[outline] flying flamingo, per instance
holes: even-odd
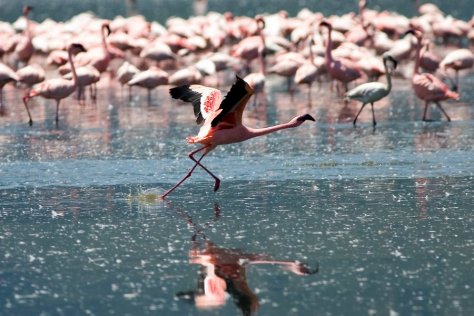
[[[453,91],[449,90],[448,86],[438,78],[431,74],[427,73],[419,73],[420,63],[420,53],[422,45],[422,35],[419,31],[411,29],[404,34],[412,34],[417,38],[416,59],[412,80],[412,85],[418,98],[425,101],[425,106],[422,120],[427,122],[426,116],[429,103],[433,101],[436,105],[443,113],[446,117],[448,121],[452,121],[439,102],[444,100],[451,99],[459,100],[459,94]]]
[[[59,118],[59,107],[60,101],[73,93],[77,87],[77,76],[75,67],[73,61],[72,55],[77,53],[86,51],[82,45],[73,43],[69,46],[68,53],[68,58],[73,75],[73,81],[62,78],[54,78],[43,82],[36,85],[22,98],[29,117],[29,125],[31,126],[33,123],[30,111],[28,105],[28,100],[37,96],[41,96],[47,99],[52,99],[56,100],[56,124],[58,124]]]
[[[373,126],[375,127],[376,123],[374,111],[374,102],[378,101],[386,96],[390,93],[392,85],[391,78],[391,72],[389,71],[387,63],[390,61],[393,63],[393,69],[395,69],[397,65],[396,60],[392,58],[389,54],[384,54],[383,59],[387,83],[375,82],[370,82],[362,84],[351,90],[345,94],[346,99],[353,99],[362,102],[362,105],[353,122],[354,127],[358,118],[364,107],[369,103],[371,104],[373,119]]]
[[[170,89],[170,93],[173,98],[182,100],[193,104],[194,111],[198,124],[204,123],[197,136],[187,138],[187,142],[191,144],[199,143],[203,146],[189,153],[188,157],[196,163],[183,178],[174,186],[163,194],[160,198],[164,198],[182,184],[186,179],[190,177],[195,168],[199,166],[215,179],[214,191],[218,191],[220,184],[220,180],[200,162],[208,153],[219,145],[241,142],[256,137],[261,136],[281,130],[296,127],[300,125],[307,120],[316,121],[311,115],[307,114],[298,116],[286,123],[260,129],[250,128],[242,124],[242,114],[248,101],[253,93],[253,89],[240,77],[236,76],[236,81],[224,99],[220,90],[199,85],[189,85],[181,86]],[[198,160],[193,156],[200,151],[204,152]]]
[[[324,27],[328,28],[328,39],[326,45],[326,67],[330,77],[339,81],[344,85],[345,93],[348,89],[347,84],[351,82],[361,77],[361,71],[359,67],[353,62],[347,59],[334,59],[332,55],[332,26],[328,21],[324,21],[320,23],[320,27]]]
[[[445,70],[449,69],[453,69],[455,72],[455,84],[453,88],[454,92],[458,90],[458,74],[460,70],[473,68],[474,62],[474,54],[468,49],[462,48],[464,49],[457,49],[451,52],[444,57],[440,64],[441,68]]]

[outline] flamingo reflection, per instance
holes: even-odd
[[[244,315],[254,315],[259,307],[259,299],[249,286],[247,278],[247,268],[252,265],[263,264],[277,265],[286,270],[298,275],[311,275],[318,272],[318,265],[313,268],[302,262],[297,261],[277,260],[268,255],[264,254],[247,252],[243,250],[219,247],[205,236],[205,230],[214,224],[221,216],[220,206],[216,203],[214,209],[214,216],[204,225],[200,226],[194,223],[191,217],[184,211],[173,206],[170,202],[166,201],[167,205],[173,208],[179,216],[183,218],[194,231],[192,238],[192,246],[189,252],[189,263],[200,266],[199,275],[195,289],[177,292],[176,296],[193,304],[199,309],[210,309],[224,306],[230,298]]]

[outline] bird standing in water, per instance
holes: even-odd
[[[364,107],[370,102],[372,108],[373,122],[373,126],[377,125],[376,124],[374,110],[373,106],[375,102],[383,98],[389,94],[391,90],[392,85],[391,78],[391,69],[390,71],[387,64],[390,60],[393,64],[393,69],[395,69],[397,65],[396,60],[392,58],[389,54],[384,54],[383,59],[385,70],[387,83],[375,82],[370,82],[362,84],[351,90],[346,93],[345,96],[346,100],[351,99],[357,100],[363,103],[353,122],[354,127],[358,118]]]
[[[177,87],[170,89],[170,93],[173,98],[182,100],[193,104],[197,124],[203,123],[197,136],[192,136],[187,138],[187,142],[191,144],[198,143],[203,145],[203,146],[189,153],[188,157],[196,163],[183,178],[174,186],[163,194],[160,198],[164,198],[182,184],[189,177],[198,165],[215,179],[214,191],[218,191],[220,184],[220,179],[200,163],[201,161],[208,153],[219,145],[241,142],[256,137],[261,136],[284,129],[297,127],[307,120],[316,121],[311,115],[306,114],[295,117],[289,122],[268,127],[256,129],[247,127],[242,124],[242,114],[249,99],[253,93],[253,89],[244,80],[237,76],[236,81],[231,88],[227,95],[223,98],[220,90],[200,85],[186,85]],[[204,153],[197,159],[193,156],[197,153],[202,151]]]

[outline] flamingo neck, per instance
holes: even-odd
[[[265,46],[265,38],[263,33],[263,29],[260,29],[260,37],[262,41],[263,45],[263,49],[261,53],[260,54],[259,59],[261,71],[261,73],[265,74],[266,70],[265,59],[264,60]]]
[[[73,60],[73,58],[71,49],[69,49],[68,54],[68,59],[70,64],[73,77],[73,85],[76,86],[77,86],[77,75],[75,67]]]
[[[26,37],[31,39],[31,29],[30,31],[31,23],[29,18],[29,14],[27,13],[25,14],[24,15],[26,22],[26,26],[24,32],[24,33]]]
[[[420,57],[421,49],[421,38],[416,37],[417,39],[416,56],[416,58],[414,70],[414,74],[419,74],[420,63],[421,55]]]
[[[384,60],[384,65],[386,77],[387,83],[387,90],[390,91],[392,87],[391,74],[388,68],[387,64],[387,60]]]
[[[109,53],[107,45],[105,31],[106,31],[106,27],[104,26],[103,25],[101,29],[101,33],[102,45],[103,51],[107,57],[108,55],[109,57]]]
[[[329,64],[331,63],[333,59],[332,56],[332,34],[331,36],[332,31],[332,27],[329,27],[328,25],[328,41],[326,44],[326,63]]]
[[[284,124],[280,124],[263,128],[248,128],[249,136],[248,138],[252,138],[262,136],[276,132],[280,130],[286,129],[294,127],[292,124],[286,123],[282,123]]]
[[[312,46],[312,35],[310,35],[309,44],[309,55],[311,63],[315,66],[315,65],[314,56],[315,58]]]

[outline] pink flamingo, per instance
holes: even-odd
[[[117,70],[117,78],[121,85],[122,90],[123,92],[123,86],[129,82],[134,76],[140,72],[139,69],[132,64],[127,61],[125,61]],[[131,101],[132,94],[131,96],[131,90],[132,86],[129,86],[128,92],[129,100],[130,101]]]
[[[440,64],[441,68],[446,71],[449,69],[453,69],[455,72],[455,84],[453,88],[454,92],[458,90],[459,78],[458,78],[460,70],[469,69],[473,67],[474,63],[474,54],[468,49],[462,48],[464,49],[457,49],[451,52],[444,57]]]
[[[37,64],[32,64],[17,70],[17,72],[16,72],[19,78],[19,82],[23,83],[29,86],[42,82],[45,78],[45,72],[43,68],[39,65]]]
[[[23,7],[23,15],[26,21],[26,27],[24,31],[24,34],[17,44],[14,51],[16,62],[21,62],[27,64],[34,52],[34,48],[32,43],[32,39],[30,25],[29,14],[33,7],[27,5]]]
[[[87,65],[85,66],[79,67],[76,69],[77,81],[77,87],[78,89],[77,98],[80,104],[84,104],[86,98],[84,90],[86,86],[90,86],[91,98],[94,99],[96,92],[96,84],[100,79],[100,72],[96,68],[91,65]],[[63,77],[67,79],[72,79],[73,75],[69,73],[63,76]]]
[[[294,80],[296,84],[308,84],[308,105],[311,106],[311,91],[312,85],[318,76],[322,75],[325,70],[324,65],[316,65],[312,47],[313,45],[313,39],[310,34],[309,45],[308,43],[309,51],[309,61],[307,61],[302,65],[298,68],[295,74]]]
[[[71,66],[73,77],[73,81],[62,78],[56,78],[45,81],[36,85],[22,98],[29,117],[29,125],[31,126],[33,122],[28,105],[28,100],[34,97],[41,96],[47,99],[52,99],[56,100],[56,124],[58,124],[59,118],[59,109],[60,101],[73,93],[77,87],[77,76],[72,55],[77,53],[86,51],[82,45],[73,43],[70,46],[68,50],[68,59]]]
[[[187,137],[187,142],[191,144],[199,143],[203,146],[189,153],[188,157],[196,163],[183,178],[175,185],[160,197],[164,198],[178,187],[190,176],[197,166],[201,167],[215,180],[214,191],[218,191],[220,184],[220,180],[200,162],[208,153],[219,145],[241,142],[252,138],[261,136],[281,130],[300,126],[304,121],[309,120],[316,121],[311,115],[307,114],[298,116],[286,123],[259,129],[249,128],[242,124],[242,115],[246,105],[253,93],[253,89],[244,80],[237,76],[236,81],[224,99],[220,91],[216,89],[198,85],[191,85],[181,86],[170,89],[170,93],[173,98],[192,103],[198,124],[204,123],[197,136]],[[203,153],[200,158],[196,159],[193,155],[202,151]]]
[[[406,32],[414,35],[417,40],[416,55],[416,59],[412,81],[413,87],[418,98],[425,101],[425,106],[422,120],[427,122],[426,116],[429,103],[433,101],[436,105],[443,113],[446,117],[448,121],[452,121],[439,102],[444,100],[451,99],[459,100],[459,94],[453,91],[449,90],[448,86],[438,78],[431,74],[427,73],[419,73],[420,63],[420,54],[422,43],[422,34],[418,31],[412,29]]]
[[[260,71],[258,72],[251,73],[244,77],[244,81],[248,83],[253,90],[255,94],[254,99],[254,106],[256,106],[258,97],[264,92],[265,82],[266,81],[265,74],[266,67],[265,66],[264,54],[263,50],[259,52]],[[259,26],[259,30],[261,39],[265,47],[265,40],[262,34],[263,32],[263,28],[265,27],[265,23],[263,22],[263,18],[260,18],[256,21],[260,21]]]
[[[328,21],[324,21],[320,23],[320,27],[326,27],[328,30],[328,39],[326,45],[326,68],[331,78],[335,79],[341,82],[344,86],[345,92],[347,92],[348,88],[348,83],[360,78],[362,74],[360,69],[357,64],[347,59],[342,59],[338,60],[333,58],[332,53],[332,38],[331,34],[332,30],[332,26]]]
[[[130,86],[139,86],[147,89],[148,103],[149,105],[151,101],[151,90],[159,86],[168,84],[169,74],[163,70],[157,67],[153,66],[147,70],[142,72],[137,73],[127,84]]]
[[[2,114],[3,112],[3,89],[5,85],[11,82],[17,82],[19,79],[18,75],[15,72],[15,71],[6,65],[0,62],[0,109]]]
[[[257,23],[258,31],[258,35],[252,36],[245,38],[237,44],[231,49],[231,56],[238,57],[245,60],[247,64],[247,72],[250,72],[250,62],[263,54],[265,47],[265,41],[263,31],[265,24],[263,17],[257,16],[255,20]]]

